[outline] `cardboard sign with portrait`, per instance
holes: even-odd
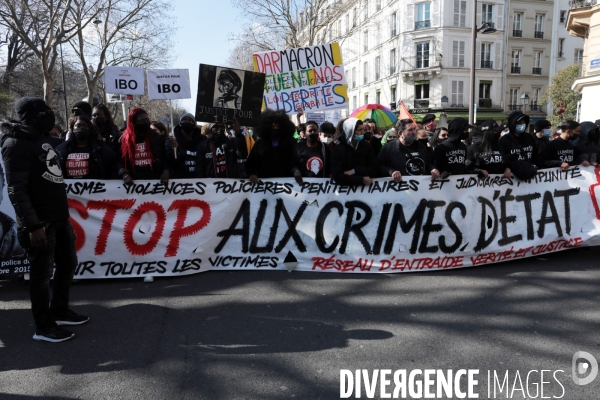
[[[195,116],[197,121],[229,123],[236,117],[241,125],[255,126],[258,122],[261,112],[262,98],[265,78],[265,74],[204,64],[200,64],[198,86],[198,90]]]

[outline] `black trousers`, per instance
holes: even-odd
[[[45,229],[47,242],[47,248],[35,248],[31,246],[29,234],[25,229],[19,229],[18,236],[20,244],[26,251],[30,266],[30,295],[34,320],[37,328],[48,328],[56,325],[52,314],[59,314],[68,310],[70,288],[73,276],[78,263],[75,248],[75,234],[70,221],[66,221],[48,223]],[[56,267],[53,280],[52,297],[50,295],[50,283],[54,267]]]

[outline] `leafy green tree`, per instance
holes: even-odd
[[[548,119],[554,127],[567,120],[575,120],[577,116],[577,105],[580,97],[579,93],[574,92],[571,88],[574,82],[579,76],[579,64],[574,64],[558,71],[552,79],[552,84],[546,90],[541,99],[542,104],[552,104],[553,110],[553,115],[549,115]]]

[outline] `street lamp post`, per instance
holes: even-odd
[[[477,0],[473,0],[471,37],[472,41],[471,52],[472,50],[471,59],[470,82],[469,114],[469,124],[474,125],[475,123],[474,117],[475,99],[475,79],[476,57],[476,45],[477,33],[481,31],[482,34],[493,33],[497,30],[488,22],[483,22],[481,27],[478,28],[476,19],[477,13]]]

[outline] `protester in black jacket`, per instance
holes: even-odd
[[[500,137],[501,127],[493,121],[485,121],[480,128],[482,133],[480,140],[476,141],[467,148],[467,157],[466,166],[467,170],[474,173],[483,178],[487,177],[491,174],[504,174],[504,177],[508,179],[511,175],[510,170],[504,165],[503,158],[499,150],[498,141]]]
[[[96,127],[88,118],[79,116],[72,118],[69,122],[69,129],[72,133],[68,141],[63,143],[56,148],[60,163],[61,168],[66,179],[117,179],[119,168],[116,155],[112,149],[107,145],[100,141]]]
[[[579,149],[573,145],[570,141],[579,136],[581,127],[579,123],[575,121],[566,121],[561,127],[561,133],[559,137],[549,142],[546,146],[541,154],[539,162],[540,168],[545,168],[560,167],[563,171],[568,169],[571,166],[578,164],[577,160],[579,159]],[[581,166],[588,166],[591,164],[585,160],[581,162]]]
[[[468,129],[471,127],[466,119],[458,117],[451,119],[448,128],[448,139],[438,145],[434,151],[434,164],[443,178],[452,175],[460,175],[466,173],[466,154],[467,150],[466,145],[461,141],[467,139],[468,135]]]
[[[537,173],[537,167],[535,164],[537,156],[536,144],[532,135],[526,132],[527,127],[529,124],[529,117],[518,110],[509,114],[507,126],[510,132],[500,137],[498,144],[500,153],[502,154],[504,163],[518,179],[525,180],[532,178]]]
[[[536,145],[537,151],[537,157],[541,154],[546,146],[550,141],[550,137],[552,132],[551,123],[547,120],[543,119],[535,122],[534,127],[534,137]]]
[[[194,116],[190,113],[185,113],[180,117],[180,121],[174,130],[174,136],[166,138],[165,147],[166,145],[166,155],[170,170],[170,178],[177,179],[187,179],[196,177],[197,159],[197,153],[199,145],[208,139],[201,132],[201,128],[197,126]]]
[[[331,172],[332,178],[336,183],[347,186],[370,185],[373,178],[377,177],[378,165],[373,152],[372,148],[368,143],[364,142],[363,125],[362,121],[355,118],[349,118],[342,122],[342,131],[332,152],[331,157]]]
[[[381,176],[389,176],[393,178],[395,182],[400,182],[405,175],[413,176],[431,174],[433,178],[439,177],[439,172],[433,166],[432,161],[429,156],[428,148],[416,139],[416,132],[415,125],[411,119],[401,119],[396,124],[396,130],[400,133],[399,138],[388,142],[382,148],[377,157]]]
[[[203,178],[246,178],[245,164],[247,157],[247,150],[246,139],[241,130],[238,120],[234,117],[234,125],[235,137],[227,137],[225,133],[225,125],[221,123],[210,124],[211,138],[201,142],[198,148],[196,159],[196,177]]]
[[[296,144],[294,148],[292,160],[292,170],[294,177],[300,185],[303,181],[302,177],[309,177],[328,178],[330,175],[330,151],[328,146],[319,140],[319,128],[317,123],[311,120],[306,122],[306,132],[307,140]]]
[[[284,110],[280,110],[276,111],[268,109],[262,113],[259,124],[256,128],[255,135],[259,138],[253,146],[248,158],[246,165],[246,170],[250,180],[254,183],[258,182],[258,178],[267,178],[292,177],[291,166],[291,162],[293,150],[295,144],[293,138],[295,127],[286,114]]]
[[[128,116],[127,127],[121,138],[121,169],[118,174],[123,180],[125,184],[131,184],[134,180],[141,179],[153,180],[158,179],[165,184],[168,182],[170,174],[166,159],[164,138],[150,129],[150,120],[146,111],[141,108],[135,108],[130,111]]]
[[[70,222],[66,190],[57,155],[43,135],[53,128],[55,120],[54,113],[41,98],[25,97],[17,101],[15,108],[20,122],[2,122],[2,154],[8,186],[8,193],[16,213],[18,226],[18,240],[27,253],[30,267],[30,294],[36,329],[33,339],[54,342],[67,340],[73,337],[73,333],[60,328],[57,324],[66,325],[77,325],[87,322],[89,318],[77,314],[69,309],[69,298],[70,286],[77,263],[74,231]],[[50,298],[50,280],[53,276],[53,294]]]
[[[592,166],[598,166],[600,147],[598,143],[600,136],[598,126],[594,123],[589,121],[581,122],[579,137],[573,142],[573,146],[578,149],[579,155],[576,161],[579,164],[585,161],[589,162]]]
[[[119,154],[120,150],[120,141],[121,133],[115,124],[110,111],[106,105],[101,103],[93,108],[91,116],[92,116],[92,121],[97,128],[100,134],[101,140],[112,149],[115,154]]]

